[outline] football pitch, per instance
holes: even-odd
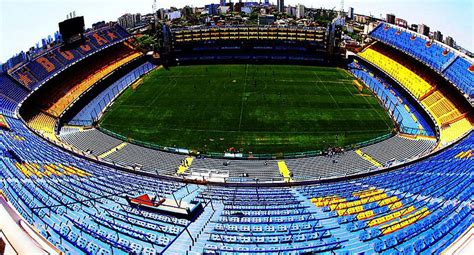
[[[369,140],[391,132],[393,124],[389,116],[368,89],[358,87],[354,77],[342,69],[329,67],[282,65],[200,65],[198,66],[179,66],[156,70],[145,76],[139,85],[128,88],[104,115],[99,123],[100,127],[132,139],[164,146],[183,148],[205,152],[223,152],[231,148],[244,153],[281,153],[300,152],[325,149],[331,146],[344,146]]]

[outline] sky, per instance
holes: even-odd
[[[4,62],[13,55],[32,46],[37,42],[58,30],[58,22],[64,20],[69,12],[76,11],[76,16],[84,16],[87,28],[93,23],[103,20],[108,21],[115,20],[124,13],[151,13],[153,0],[0,0],[0,62]],[[458,44],[472,52],[474,48],[474,0],[344,0],[344,8],[347,12],[348,7],[354,7],[355,13],[384,17],[388,12],[406,20],[411,24],[425,23],[433,30],[440,30],[446,36],[452,36]],[[320,8],[318,7],[341,9],[341,0],[285,0],[285,4],[294,5],[301,3],[308,7]],[[219,0],[157,0],[157,8],[182,7],[186,5],[199,6],[214,2],[218,4]],[[270,0],[270,2],[276,2],[276,0]]]

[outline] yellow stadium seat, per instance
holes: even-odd
[[[456,106],[453,102],[440,91],[433,87],[425,80],[420,76],[395,60],[372,48],[368,47],[363,51],[359,53],[359,56],[376,66],[390,75],[402,85],[406,89],[417,98],[421,99],[422,104],[431,114],[440,128],[440,142],[439,146],[442,146],[457,139],[472,129],[472,124],[466,119],[462,120],[458,120],[463,114]],[[412,115],[414,121],[419,122],[414,115]],[[457,122],[450,123],[454,120]]]
[[[432,89],[431,85],[418,75],[406,67],[392,59],[381,53],[369,47],[358,55],[375,65],[390,75],[409,91],[417,98],[421,97],[427,93]]]
[[[442,128],[441,129],[440,131],[441,143],[445,143],[453,141],[457,139],[464,134],[472,129],[472,125],[468,119],[464,118],[463,118]]]

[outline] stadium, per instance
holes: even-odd
[[[226,25],[175,26],[161,23],[159,39],[163,43],[159,51],[151,52],[142,48],[137,41],[138,35],[113,22],[98,25],[24,58],[14,60],[0,75],[0,252],[7,254],[428,254],[461,254],[452,251],[472,244],[474,175],[473,149],[474,60],[463,52],[411,30],[379,19],[368,33],[369,44],[342,57],[338,52],[342,30],[335,20],[326,26]]]

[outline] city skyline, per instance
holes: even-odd
[[[9,58],[21,51],[26,51],[37,42],[58,30],[57,23],[65,19],[67,14],[73,11],[79,16],[85,16],[86,27],[90,27],[92,23],[103,20],[108,21],[116,21],[118,17],[126,13],[137,13],[146,14],[152,12],[152,0],[127,1],[123,0],[113,1],[109,0],[98,2],[90,0],[72,0],[68,1],[50,0],[21,0],[17,1],[7,0],[0,0],[1,17],[0,22],[0,37],[5,38],[11,38],[15,40],[1,40],[0,45],[0,62],[4,62]],[[468,0],[457,0],[448,2],[439,0],[431,1],[414,1],[410,0],[394,1],[384,0],[380,1],[370,0],[364,1],[346,0],[344,7],[346,12],[349,7],[353,7],[356,14],[372,15],[377,18],[385,18],[386,13],[393,13],[398,17],[407,20],[409,24],[418,24],[423,23],[427,25],[434,31],[438,30],[442,32],[444,36],[450,36],[454,38],[457,44],[471,51],[474,51],[474,36],[473,32],[474,16],[473,3]],[[340,9],[340,0],[321,0],[316,3],[308,0],[286,0],[285,5],[295,5],[300,3],[310,8],[330,8]],[[187,1],[181,0],[173,1],[157,1],[157,8],[168,8],[172,6],[180,8],[186,5]],[[220,0],[195,0],[191,6],[200,7],[212,2],[218,3]],[[427,15],[419,15],[421,10]],[[11,17],[16,17],[13,24]],[[269,3],[277,4],[276,0]],[[29,31],[24,33],[18,31]]]

